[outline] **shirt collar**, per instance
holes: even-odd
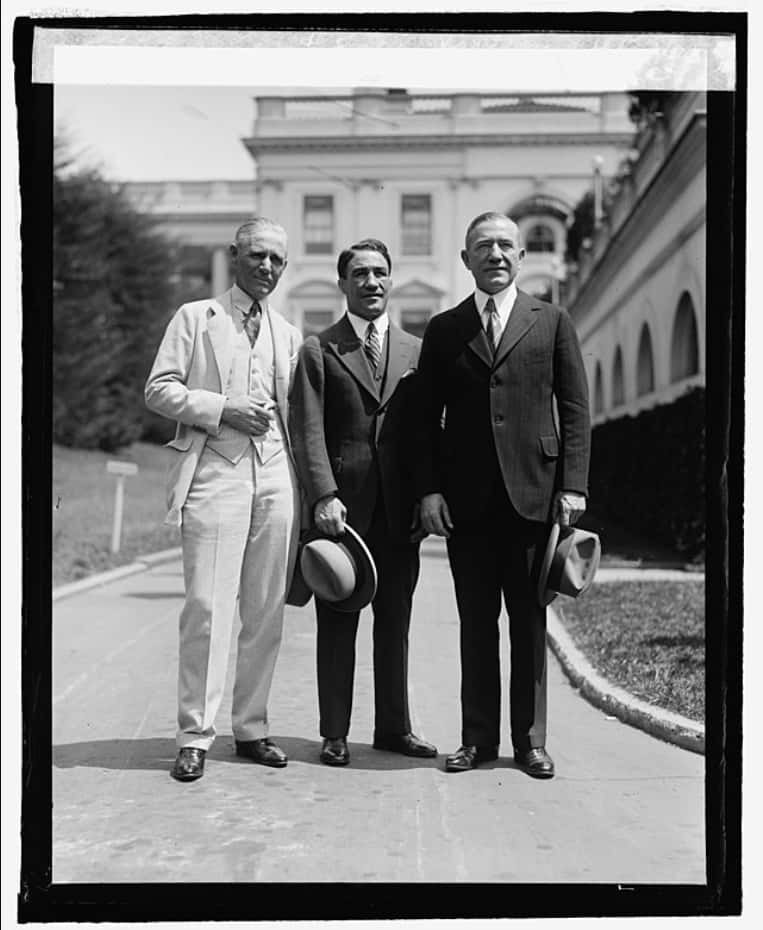
[[[380,339],[383,339],[389,326],[389,317],[386,311],[378,317],[372,321],[369,321],[353,313],[348,310],[347,317],[351,324],[358,338],[362,343],[365,339],[369,322],[373,323],[379,335]]]
[[[478,312],[482,315],[484,314],[487,301],[492,296],[499,316],[508,315],[513,306],[517,296],[516,282],[512,281],[508,287],[494,294],[490,295],[478,288],[475,291],[474,297]]]
[[[231,292],[231,299],[232,305],[240,314],[244,315],[248,314],[251,307],[255,299],[242,289],[238,284],[234,283]],[[260,300],[259,303],[264,313],[267,306],[265,300]]]

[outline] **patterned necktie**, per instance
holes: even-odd
[[[364,350],[371,365],[373,373],[376,373],[381,356],[381,345],[378,332],[373,322],[370,322],[367,329]]]
[[[492,297],[489,297],[484,309],[488,315],[486,330],[487,337],[494,354],[497,350],[500,339],[500,323],[496,306]]]
[[[260,328],[262,311],[259,302],[254,301],[251,306],[249,311],[244,315],[243,322],[244,329],[249,339],[251,347],[253,347],[257,339]]]

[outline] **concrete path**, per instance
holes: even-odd
[[[174,755],[177,618],[184,586],[179,562],[164,563],[61,600],[54,605],[53,882],[504,882],[704,884],[704,757],[662,742],[594,709],[569,685],[554,658],[550,658],[549,747],[559,774],[551,781],[534,781],[513,766],[504,710],[502,757],[472,773],[445,774],[442,756],[458,747],[460,731],[457,621],[448,563],[435,546],[426,546],[415,604],[411,638],[411,699],[415,732],[439,745],[439,759],[418,761],[373,750],[370,615],[361,618],[349,768],[332,769],[319,764],[314,660],[315,634],[313,607],[289,609],[271,700],[271,734],[290,756],[289,766],[281,771],[254,765],[233,755],[230,728],[230,677],[218,723],[220,735],[208,757],[206,777],[192,784],[177,784],[168,774]],[[505,617],[502,626],[504,668],[508,669]]]

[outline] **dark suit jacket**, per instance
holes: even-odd
[[[344,316],[324,332],[306,339],[301,349],[290,397],[290,431],[297,468],[311,514],[315,503],[324,496],[336,493],[348,509],[347,522],[362,535],[368,528],[381,490],[391,535],[407,538],[415,500],[410,466],[409,441],[412,388],[422,342],[390,322],[387,339],[389,345],[387,373],[382,392],[372,377],[363,349],[348,318]]]
[[[494,360],[472,295],[454,308],[432,318],[424,334],[419,370],[422,427],[417,438],[416,482],[418,497],[437,491],[444,495],[455,525],[484,518],[497,458],[508,497],[520,515],[530,520],[549,521],[554,491],[561,489],[586,494],[590,449],[590,423],[586,375],[576,334],[566,310],[519,292]]]

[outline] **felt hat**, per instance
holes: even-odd
[[[328,536],[314,528],[303,539],[299,556],[299,569],[306,585],[316,598],[327,603],[336,611],[353,612],[361,609],[371,602],[376,592],[377,582],[376,567],[370,552],[362,539],[349,525],[345,524],[345,532],[337,537]]]
[[[575,598],[586,591],[592,584],[601,556],[601,546],[599,536],[595,533],[583,530],[573,526],[563,526],[555,522],[552,526],[540,570],[537,593],[540,605],[545,606],[552,602],[559,593]]]
[[[298,551],[295,562],[293,574],[287,594],[286,601],[287,605],[299,606],[303,606],[307,604],[313,596],[313,592],[307,584],[302,574],[300,560]]]

